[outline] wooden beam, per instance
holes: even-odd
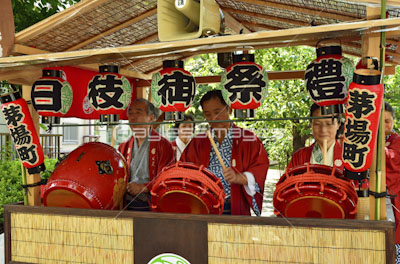
[[[246,11],[242,10],[238,10],[229,8],[222,8],[222,10],[226,12],[239,14],[251,17],[254,17],[273,21],[278,22],[285,24],[289,24],[294,25],[299,27],[304,26],[310,26],[310,24],[309,23],[295,20],[284,18],[273,16],[251,12]]]
[[[240,0],[240,2],[257,5],[270,8],[275,8],[284,10],[297,12],[299,13],[328,18],[332,19],[336,19],[342,21],[350,21],[359,19],[358,17],[352,16],[347,16],[339,14],[336,14],[324,11],[319,10],[315,10],[308,8],[303,8],[294,6],[287,4],[282,4],[270,1],[252,0]]]
[[[381,4],[381,0],[353,0],[347,1],[345,0],[345,2],[353,2],[364,4],[376,4],[380,5]],[[400,7],[400,0],[387,0],[386,2],[388,6]]]
[[[225,9],[222,9],[224,16],[225,21],[225,25],[231,29],[231,30],[237,34],[244,33],[251,33],[252,31],[250,30],[240,22],[233,17],[230,13],[229,11],[225,11]]]
[[[96,41],[102,38],[129,26],[142,20],[157,13],[157,8],[154,8],[142,14],[127,21],[108,30],[97,35],[82,42],[67,49],[66,51],[76,50]]]
[[[14,43],[15,37],[15,32],[13,12],[11,2],[10,0],[0,0],[0,7],[1,5],[0,14],[0,57],[7,57],[10,55],[12,47]]]
[[[26,46],[19,44],[15,44],[13,48],[13,54],[25,54],[29,55],[38,54],[47,54],[51,52],[43,50],[42,50]],[[137,72],[131,71],[124,69],[121,68],[120,71],[121,75],[132,78],[145,79],[147,79],[152,76],[150,76]],[[76,65],[76,67],[89,70],[97,71],[99,70],[99,66],[100,64],[93,63],[91,64],[84,64]],[[9,76],[9,78],[13,79],[14,74],[12,71],[11,74],[6,76]],[[5,77],[1,77],[2,75],[0,71],[0,78],[4,78]],[[36,79],[40,78],[40,76],[37,78]]]
[[[242,21],[242,24],[246,26],[252,26],[264,29],[265,30],[278,30],[283,28],[274,27],[276,26],[271,26],[263,24],[256,23],[254,22]]]
[[[329,37],[359,36],[361,30],[375,27],[400,25],[400,18],[392,18],[390,19],[385,19],[328,25],[287,29],[283,30],[265,31],[255,33],[195,39],[191,40],[183,40],[166,43],[158,43],[99,49],[83,50],[57,53],[12,57],[0,58],[0,70],[4,70],[4,68],[16,68],[34,64],[45,66],[48,65],[71,65],[96,63],[100,62],[107,63],[117,60],[131,58],[129,59],[157,56],[164,56],[171,54],[183,52],[190,53],[200,52],[207,53],[219,48],[233,48],[253,45],[286,43],[310,40],[311,41],[320,39],[322,34]]]
[[[40,206],[41,204],[41,200],[40,191],[41,189],[40,184],[39,186],[31,187],[28,190],[28,205],[31,206]],[[35,128],[38,136],[39,134],[40,136],[40,131],[39,116],[37,112],[34,108],[32,104],[29,104],[28,106]],[[33,174],[29,174],[27,169],[25,167],[26,173],[26,181],[28,185],[31,184],[40,183],[41,179],[41,177],[40,173]],[[28,85],[30,86],[23,85],[22,88],[22,96],[26,101],[30,101],[31,99],[31,92],[32,86]]]
[[[82,15],[94,9],[99,6],[108,1],[109,0],[85,0],[78,3],[68,8],[62,12],[57,13],[27,28],[16,34],[15,43],[23,43],[40,34],[51,29],[54,29],[60,25],[60,24],[65,23],[67,19],[72,19],[77,16]]]

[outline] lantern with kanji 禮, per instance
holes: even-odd
[[[223,86],[222,93],[224,99],[231,108],[234,109],[235,116],[239,118],[254,117],[255,115],[255,109],[261,105],[267,91],[268,77],[266,70],[254,62],[254,54],[235,54],[233,57],[233,64],[228,67],[222,75],[221,82]]]
[[[165,120],[183,120],[183,114],[190,106],[194,98],[196,90],[196,85],[194,77],[187,71],[183,69],[184,65],[183,61],[175,60],[167,60],[163,62],[163,69],[153,75],[151,86],[152,93],[156,108],[157,107],[165,113]]]
[[[334,45],[332,46],[328,46],[318,47],[316,50],[317,54],[317,58],[307,66],[305,73],[305,80],[307,89],[313,101],[321,107],[321,112],[323,115],[328,114],[344,113],[344,105],[346,101],[348,88],[351,82],[354,69],[352,62],[348,59],[342,56],[342,50],[340,45]]]
[[[38,113],[38,114],[42,116],[42,123],[48,124],[53,123],[60,124],[60,117],[65,116],[71,107],[73,99],[73,91],[71,86],[65,79],[61,70],[47,69],[43,69],[43,76],[32,85],[31,96],[33,106]]]
[[[353,82],[350,84],[348,94],[349,92],[346,108],[346,115],[344,131],[343,151],[342,155],[346,174],[348,178],[359,180],[366,178],[367,172],[372,163],[375,144],[377,139],[377,135],[383,98],[384,86],[380,83],[381,73],[378,69],[358,69],[354,71]]]
[[[40,173],[40,172],[45,170],[44,159],[44,155],[28,106],[25,100],[21,96],[19,92],[14,92],[0,96],[1,106],[1,110],[15,146],[16,151],[19,156],[23,166],[27,168],[30,174]]]
[[[125,112],[131,102],[132,94],[132,88],[128,79],[120,74],[119,73],[119,67],[116,65],[104,65],[99,67],[99,74],[95,75],[90,81],[88,85],[88,99],[90,104],[96,112],[100,114],[100,122],[117,122],[119,119],[119,115]]]

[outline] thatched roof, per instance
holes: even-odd
[[[99,63],[120,63],[123,74],[144,79],[149,78],[150,74],[160,69],[164,59],[184,59],[200,53],[237,50],[250,46],[256,49],[277,46],[307,45],[314,46],[319,39],[328,37],[340,39],[345,53],[361,56],[361,36],[367,28],[379,32],[378,26],[386,26],[391,29],[387,34],[387,52],[390,64],[397,65],[400,61],[400,30],[396,27],[400,26],[400,0],[388,1],[388,19],[378,21],[380,6],[373,3],[381,2],[376,0],[363,1],[313,0],[216,0],[224,14],[227,35],[190,40],[160,43],[157,34],[157,0],[83,0],[77,4],[16,34],[13,55],[32,55],[4,58],[0,58],[0,74],[0,79],[6,78],[24,83],[36,78],[44,65],[80,65],[87,68],[95,69]],[[31,77],[21,78],[22,71],[30,69]],[[100,48],[110,48],[105,50]]]

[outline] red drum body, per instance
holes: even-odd
[[[279,216],[290,217],[328,218],[354,218],[358,199],[357,194],[350,180],[344,177],[342,173],[338,169],[323,165],[311,164],[307,164],[290,169],[281,177],[277,184],[273,197],[274,213]]]
[[[225,195],[221,181],[210,171],[203,166],[198,166],[192,163],[179,162],[168,167],[164,168],[160,175],[156,178],[151,192],[152,204],[151,211],[177,213],[206,214],[222,214],[224,205]]]
[[[128,175],[126,162],[122,155],[112,147],[106,144],[98,142],[90,142],[82,145],[70,153],[56,168],[49,179],[47,184],[44,189],[43,200],[45,206],[60,207],[86,208],[99,209],[118,209],[125,194]]]

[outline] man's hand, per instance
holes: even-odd
[[[134,182],[130,182],[132,183],[128,183],[127,188],[128,193],[133,196],[138,194],[142,192],[149,192],[145,184],[138,184]]]
[[[236,173],[231,167],[226,167],[228,168],[223,169],[223,174],[225,178],[229,183],[233,184],[248,185],[247,178],[244,174],[240,173]]]

